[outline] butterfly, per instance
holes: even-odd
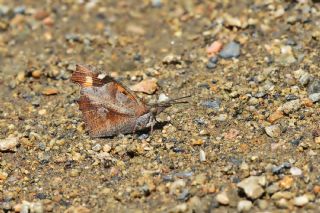
[[[187,103],[184,101],[177,101],[190,96],[187,96],[154,104],[146,104],[128,88],[113,78],[105,74],[99,74],[93,71],[93,68],[83,65],[76,64],[76,68],[71,77],[71,81],[80,85],[80,97],[78,101],[80,111],[82,112],[85,124],[91,137],[108,137],[120,134],[134,133],[137,131],[149,128],[153,131],[153,128],[156,123],[156,116],[165,109],[173,104],[182,103]]]

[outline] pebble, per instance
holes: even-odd
[[[308,87],[308,92],[309,96],[311,94],[317,93],[320,93],[320,80],[318,79],[314,80]]]
[[[302,174],[302,170],[296,167],[292,167],[290,170],[290,173],[294,176],[301,176]]]
[[[302,195],[302,196],[295,197],[293,200],[294,205],[297,206],[301,207],[302,206],[306,205],[309,201],[307,196],[306,195]]]
[[[204,107],[218,110],[220,108],[221,102],[221,101],[217,99],[215,100],[210,100],[204,101],[200,104]]]
[[[275,202],[275,205],[280,208],[287,209],[285,208],[289,208],[289,204],[290,205],[288,201],[287,200],[287,199],[282,198],[280,199]]]
[[[161,7],[162,5],[162,0],[151,0],[151,5],[154,7]]]
[[[17,79],[20,83],[21,82],[25,81],[25,72],[19,72],[17,75]]]
[[[279,137],[281,133],[281,129],[280,128],[278,125],[270,125],[272,126],[265,127],[265,131],[267,135],[274,138]]]
[[[35,78],[40,78],[41,76],[41,70],[34,70],[32,73],[32,77]]]
[[[217,64],[216,66],[216,63],[214,63],[210,61],[209,61],[206,66],[208,69],[212,69],[216,68]]]
[[[182,179],[180,179],[175,181],[170,185],[169,189],[169,193],[171,194],[175,194],[178,188],[179,189],[184,188],[186,186],[186,182]]]
[[[257,203],[258,207],[263,210],[264,210],[265,208],[266,210],[269,205],[268,201],[264,200],[258,200]]]
[[[200,162],[205,162],[206,160],[206,156],[205,152],[201,149],[200,150]]]
[[[158,101],[156,102],[160,103],[164,102],[168,102],[170,99],[168,96],[163,93],[161,93],[158,98]]]
[[[219,56],[226,59],[231,58],[236,58],[240,56],[240,44],[234,41],[231,41],[231,42],[224,46],[220,53],[219,52]]]
[[[5,139],[0,139],[0,151],[16,151],[16,147],[19,143],[19,142],[17,137],[9,137]]]
[[[240,201],[239,202],[237,208],[238,211],[241,212],[245,212],[249,211],[252,207],[253,205],[251,201],[247,200],[242,200]]]
[[[278,166],[275,166],[272,168],[272,172],[275,174],[279,174],[283,173],[285,169],[287,169],[291,168],[291,164],[287,162],[285,163],[284,163]]]
[[[276,121],[280,119],[284,116],[282,111],[278,110],[277,110],[271,114],[268,118],[268,120],[270,123],[274,123]]]
[[[309,99],[314,103],[319,101],[320,99],[320,93],[314,93],[309,95]]]
[[[294,182],[294,179],[290,176],[284,176],[282,180],[279,182],[279,186],[282,188],[286,189],[290,189],[292,186]]]
[[[102,146],[99,144],[95,144],[92,148],[93,151],[98,152],[102,149]]]
[[[2,172],[0,169],[0,181],[6,180],[8,176],[9,175],[5,172]]]
[[[222,42],[218,41],[214,41],[210,46],[208,46],[206,50],[208,57],[212,57],[217,55],[219,53],[223,46]],[[212,62],[215,63],[217,62]]]
[[[216,198],[217,202],[223,205],[229,205],[230,199],[228,197],[226,192],[224,191],[220,193],[216,196]]]
[[[157,80],[154,78],[150,78],[152,79],[146,79],[130,87],[130,89],[136,92],[140,92],[148,94],[152,94],[156,91],[158,86],[157,85]]]
[[[289,114],[294,112],[300,109],[300,108],[302,104],[300,100],[299,99],[295,100],[289,101],[282,105],[278,110],[282,110],[285,114]]]
[[[105,144],[102,149],[104,150],[102,151],[109,153],[111,151],[112,147],[110,145],[106,144]]]
[[[264,189],[262,187],[267,183],[265,183],[266,181],[264,176],[251,176],[247,178],[238,183],[237,186],[243,190],[248,197],[252,199],[256,199],[260,197],[264,193]]]
[[[291,192],[287,191],[281,191],[274,193],[271,197],[272,199],[277,200],[282,199],[280,198],[290,199],[295,195]]]
[[[55,88],[45,88],[42,90],[42,94],[47,96],[54,95],[58,94],[59,92],[59,90]]]

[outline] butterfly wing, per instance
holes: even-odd
[[[148,112],[148,109],[145,104],[128,89],[124,86],[109,76],[104,76],[102,77],[85,66],[77,65],[77,69],[72,75],[71,80],[76,83],[80,84],[81,88],[81,96],[79,100],[79,107],[83,114],[85,123],[89,130],[91,136],[95,137],[110,136],[115,134],[132,132],[135,127],[135,120],[142,115]]]

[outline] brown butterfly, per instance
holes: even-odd
[[[141,100],[129,89],[122,84],[111,77],[103,74],[98,74],[88,67],[83,65],[76,65],[76,69],[70,79],[81,86],[80,99],[78,100],[79,108],[82,112],[86,126],[89,131],[90,136],[95,137],[104,137],[113,136],[119,134],[134,133],[135,131],[144,129],[150,127],[152,131],[156,121],[155,116],[173,104],[180,103],[187,103],[183,101],[176,101],[190,96],[187,96],[173,100],[169,100],[165,102],[156,104],[146,104]]]

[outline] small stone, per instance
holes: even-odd
[[[192,180],[192,185],[204,185],[206,183],[207,179],[207,174],[205,173],[201,173],[195,176],[193,182]]]
[[[296,100],[289,101],[282,105],[278,110],[282,110],[285,114],[289,114],[298,110],[299,110],[302,104],[302,102],[298,99]]]
[[[0,151],[14,151],[16,150],[16,146],[19,144],[18,139],[17,137],[9,137],[5,139],[0,139]]]
[[[142,81],[137,84],[130,87],[130,89],[136,92],[140,92],[148,94],[152,94],[156,91],[158,86],[157,85],[157,80],[154,78],[150,79],[146,79]]]
[[[265,127],[266,134],[271,137],[275,138],[280,136],[281,132],[281,130],[279,126],[277,125],[270,125],[272,126]]]
[[[17,79],[20,83],[21,82],[25,81],[25,72],[19,72],[17,75]]]
[[[265,185],[265,177],[261,176],[260,177],[256,176],[251,176],[247,178],[238,183],[237,186],[243,190],[248,197],[252,199],[256,199],[260,197],[264,192],[264,189],[260,186]]]
[[[319,101],[320,99],[320,93],[314,93],[309,95],[309,99],[314,103]]]
[[[185,187],[186,186],[186,182],[182,179],[179,179],[175,181],[170,185],[169,189],[169,193],[172,194],[176,194],[177,190]]]
[[[188,208],[188,205],[185,203],[181,203],[183,204],[180,204],[176,206],[172,209],[169,211],[167,212],[178,213],[186,212]]]
[[[258,207],[262,210],[267,209],[269,205],[268,201],[264,200],[258,200],[257,203]]]
[[[47,12],[43,10],[38,10],[40,11],[36,11],[34,15],[35,19],[38,20],[42,20],[49,16],[50,14]]]
[[[104,150],[102,151],[109,153],[111,151],[112,147],[110,145],[106,144],[105,144],[102,149]]]
[[[283,209],[289,208],[289,203],[286,199],[282,198],[278,200],[275,202],[275,204],[276,206]]]
[[[170,54],[166,56],[165,56],[162,61],[163,64],[181,64],[181,56]]]
[[[159,103],[166,102],[170,100],[170,98],[163,93],[162,92],[159,96],[157,103],[158,102]]]
[[[223,205],[229,205],[230,199],[228,197],[226,192],[224,191],[220,193],[216,196],[216,198],[217,202]]]
[[[288,189],[292,187],[294,179],[293,178],[289,176],[285,176],[279,183],[279,185],[281,188]]]
[[[315,185],[313,188],[313,192],[316,194],[320,194],[320,185]]]
[[[211,57],[217,55],[219,53],[223,46],[222,42],[218,41],[214,41],[210,46],[208,46],[206,50],[207,52],[208,57]],[[213,63],[215,63],[214,61]]]
[[[273,194],[280,190],[279,184],[278,183],[274,183],[272,184],[266,188],[266,192],[269,194]]]
[[[219,56],[226,59],[231,58],[236,58],[240,56],[240,44],[234,41],[232,41],[225,46],[223,48],[219,54]]]
[[[272,199],[277,200],[282,199],[280,198],[290,199],[295,195],[291,192],[287,191],[281,191],[274,193],[271,197]]]
[[[41,76],[41,70],[34,70],[32,73],[32,77],[35,78],[40,78]]]
[[[191,143],[193,146],[205,144],[203,143],[205,142],[201,139],[193,139],[192,138]]]
[[[271,114],[268,118],[268,120],[270,123],[274,123],[276,121],[280,119],[284,116],[282,111],[277,110]]]
[[[42,109],[38,111],[38,114],[41,115],[45,115],[47,113],[46,109]]]
[[[80,174],[80,170],[76,169],[72,169],[70,172],[70,176],[73,177],[78,177]]]
[[[93,151],[98,152],[102,149],[101,145],[99,144],[95,144],[92,148]]]
[[[3,181],[7,179],[8,175],[7,173],[0,170],[0,181]]]
[[[301,176],[302,174],[302,170],[296,167],[292,167],[290,170],[290,173],[294,176]]]
[[[210,100],[204,101],[201,103],[202,106],[207,108],[214,109],[218,110],[220,107],[221,103],[222,102],[218,99],[214,100]]]
[[[55,88],[45,88],[42,90],[42,94],[45,95],[50,96],[51,95],[55,95],[59,93],[59,90]]]
[[[212,69],[216,68],[216,64],[211,62],[212,61],[209,61],[206,66],[208,69]]]
[[[252,207],[253,205],[251,201],[247,200],[242,200],[240,201],[239,202],[237,208],[238,211],[241,212],[245,212],[249,211]]]
[[[307,196],[306,195],[302,195],[302,196],[295,197],[293,200],[294,205],[297,206],[301,207],[302,206],[306,205],[309,201]]]
[[[200,150],[200,162],[205,162],[206,160],[206,156],[205,152],[201,149]]]
[[[151,0],[151,5],[154,7],[161,7],[162,5],[162,0]]]
[[[320,93],[320,80],[318,79],[314,80],[308,87],[308,92],[309,96],[311,94],[317,93]]]

